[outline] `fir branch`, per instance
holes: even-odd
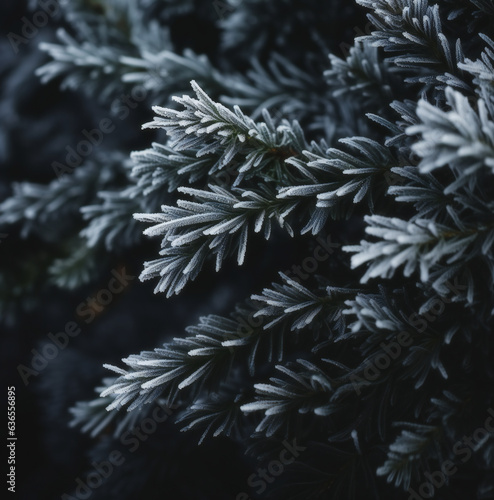
[[[85,244],[85,240],[78,237],[69,242],[65,257],[55,259],[48,269],[49,277],[50,281],[61,288],[70,289],[74,289],[89,282],[96,277],[100,269],[98,264],[106,259],[97,258],[98,253],[95,248],[92,248]]]
[[[343,149],[331,148],[324,153],[315,153],[308,151],[303,151],[306,159],[296,158],[290,158],[286,161],[307,176],[306,172],[317,181],[311,184],[283,187],[280,191],[278,197],[284,199],[315,198],[317,207],[333,218],[350,217],[352,206],[366,199],[371,208],[374,206],[374,200],[385,193],[388,186],[386,176],[391,168],[398,165],[398,161],[389,149],[370,139],[363,137],[354,137],[340,140],[342,144],[346,146],[349,151]],[[314,226],[311,220],[302,231],[303,234],[311,229],[314,235],[321,229],[318,225]]]
[[[247,425],[247,420],[243,415],[240,408],[245,398],[242,394],[231,395],[227,392],[210,394],[207,398],[197,400],[177,419],[177,423],[187,422],[187,425],[182,428],[181,431],[189,431],[198,429],[202,429],[202,434],[199,440],[198,445],[202,444],[209,435],[213,437],[224,436],[239,439],[244,435]]]
[[[482,96],[483,96],[488,105],[492,106],[492,102],[494,91],[494,41],[489,37],[481,33],[479,35],[483,41],[487,44],[481,54],[480,58],[474,61],[467,58],[458,64],[459,68],[474,76],[474,82],[477,86],[477,91]]]
[[[359,4],[373,11],[368,17],[377,29],[369,37],[369,41],[377,46],[383,47],[386,52],[397,54],[389,58],[391,62],[415,75],[406,79],[409,83],[418,82],[428,85],[433,84],[439,88],[444,84],[465,89],[469,89],[458,69],[458,63],[464,60],[460,39],[453,48],[443,32],[438,5],[431,6],[427,0],[356,0]]]
[[[252,109],[250,117],[254,119],[261,116],[264,109],[275,110],[277,115],[285,117],[297,117],[298,122],[315,114],[331,113],[335,106],[328,102],[327,89],[319,74],[310,74],[293,64],[286,58],[275,52],[264,67],[257,58],[251,62],[252,68],[248,70],[245,77],[238,75],[225,85],[224,91],[226,95],[221,96],[221,101],[225,104],[231,106],[237,105],[243,109]]]
[[[85,220],[89,221],[86,227],[81,231],[80,235],[86,239],[88,247],[95,247],[101,245],[110,251],[119,249],[137,244],[142,238],[142,234],[139,229],[139,225],[132,218],[132,214],[136,211],[142,209],[142,200],[135,198],[128,194],[135,189],[131,188],[125,191],[99,191],[99,198],[103,201],[99,204],[88,205],[81,207],[81,211]]]
[[[312,412],[327,415],[327,404],[333,389],[333,383],[324,371],[318,368],[314,364],[304,360],[297,360],[298,364],[292,368],[279,365],[275,366],[285,377],[281,379],[274,377],[270,378],[271,384],[255,384],[258,397],[257,401],[245,404],[241,408],[243,412],[263,411],[265,415],[263,419],[256,428],[256,432],[262,433],[269,437],[273,436],[281,427],[287,425],[291,414]]]
[[[134,162],[132,173],[144,195],[148,195],[153,192],[165,188],[171,193],[184,184],[193,184],[212,176],[218,172],[216,157],[209,155],[197,158],[197,150],[176,151],[168,146],[158,143],[153,143],[152,148],[137,152],[133,152],[131,156]]]
[[[446,97],[450,110],[444,111],[422,100],[418,103],[417,113],[422,122],[408,128],[407,133],[411,135],[418,134],[422,135],[422,140],[413,145],[413,149],[422,159],[419,167],[422,173],[427,173],[441,167],[448,166],[453,169],[457,175],[457,179],[445,192],[450,192],[474,180],[479,169],[486,166],[494,173],[494,123],[483,100],[478,99],[478,112],[473,109],[467,98],[448,87],[446,91]]]
[[[103,189],[117,179],[123,173],[119,164],[122,157],[118,154],[112,153],[107,156],[104,165],[101,156],[93,162],[89,162],[77,168],[73,174],[64,176],[54,180],[45,185],[25,182],[14,184],[14,194],[0,205],[0,224],[22,224],[21,236],[26,237],[32,234],[36,234],[46,241],[58,241],[61,236],[71,230],[78,223],[80,206],[91,201],[96,195],[99,189]]]
[[[435,384],[450,378],[444,362],[446,358],[444,350],[461,327],[457,324],[449,326],[444,325],[443,330],[435,323],[433,328],[426,320],[413,311],[406,315],[406,306],[399,293],[387,294],[382,289],[380,294],[357,294],[355,298],[347,300],[348,309],[343,312],[355,321],[350,324],[346,337],[359,343],[360,359],[356,367],[343,374],[341,378],[342,385],[335,392],[334,398],[339,399],[350,391],[379,394],[378,405],[386,404],[382,400],[386,393],[398,387],[391,382],[395,380],[413,382],[414,389],[424,387],[424,383],[432,378]],[[388,365],[383,371],[376,367],[383,355],[386,359]],[[429,303],[440,303],[446,310],[446,304],[434,293]],[[419,308],[419,313],[428,313],[428,303]],[[372,381],[365,374],[372,373]],[[375,377],[375,370],[381,376]],[[399,396],[395,394],[391,399],[395,399]],[[451,310],[459,306],[451,306]],[[444,322],[438,318],[439,324]],[[434,373],[440,375],[439,380]],[[384,424],[379,428],[384,430]]]
[[[393,276],[397,268],[404,264],[403,275],[410,276],[415,270],[420,269],[420,279],[424,282],[428,281],[432,270],[441,262],[449,264],[464,264],[477,255],[477,249],[481,246],[485,253],[490,253],[494,242],[492,235],[493,228],[488,226],[471,227],[463,226],[458,227],[442,225],[426,220],[416,220],[412,222],[399,219],[374,215],[365,217],[367,224],[366,233],[378,237],[380,241],[372,243],[363,240],[359,246],[348,246],[343,249],[356,254],[352,256],[352,267],[357,267],[365,263],[370,262],[368,269],[362,277],[360,282],[365,283],[371,278],[379,277],[386,278]],[[438,278],[438,284],[444,281]],[[444,269],[443,273],[448,271]]]
[[[267,189],[256,192],[239,190],[240,197],[218,186],[210,186],[208,191],[189,188],[179,188],[180,192],[193,196],[195,201],[178,200],[177,207],[162,206],[162,213],[154,214],[133,214],[137,220],[156,224],[145,230],[144,234],[152,236],[163,236],[161,254],[162,258],[146,263],[140,279],[144,280],[159,276],[160,280],[154,292],[166,292],[167,297],[179,293],[188,282],[195,279],[201,270],[207,258],[214,254],[216,258],[216,271],[220,271],[223,260],[236,251],[238,265],[242,265],[246,256],[249,232],[259,233],[263,230],[266,240],[270,237],[273,219],[293,236],[292,228],[284,220],[294,208],[294,204],[279,200]]]
[[[396,487],[402,486],[404,490],[409,490],[413,476],[417,476],[418,469],[425,457],[429,458],[434,456],[440,463],[441,452],[436,441],[441,434],[441,429],[438,427],[415,424],[406,424],[405,422],[404,426],[409,428],[403,431],[389,447],[386,463],[377,469],[378,476],[386,476],[388,482],[394,482]]]
[[[117,409],[107,410],[108,406],[113,403],[114,397],[111,395],[104,397],[99,397],[96,399],[88,401],[79,401],[74,406],[69,409],[73,419],[69,422],[70,427],[80,427],[81,432],[86,433],[93,438],[111,430],[113,438],[121,438],[124,433],[129,430],[134,428],[152,412],[158,406],[163,410],[171,413],[170,408],[165,407],[164,401],[158,399],[154,405],[146,405],[136,410],[123,413]],[[102,380],[102,385],[94,390],[99,393],[105,390],[115,382],[115,377],[107,377]]]
[[[278,321],[267,323],[257,320],[256,316],[271,315],[271,309],[267,311],[262,305],[252,309],[241,309],[230,318],[213,315],[201,318],[198,325],[186,328],[188,333],[193,335],[183,339],[175,338],[172,342],[152,351],[146,351],[122,360],[130,368],[126,370],[116,367],[106,366],[120,375],[113,385],[101,393],[103,398],[111,395],[116,399],[109,405],[110,410],[130,403],[129,411],[153,401],[163,393],[168,405],[174,403],[180,390],[189,388],[193,399],[197,398],[203,389],[211,393],[222,383],[228,380],[235,354],[239,352],[248,352],[247,361],[250,374],[255,374],[256,358],[263,343],[269,343],[269,359],[273,358],[274,353],[281,362],[284,352],[284,337],[294,329],[294,325],[300,326],[300,308],[294,308],[282,322]],[[346,307],[341,299],[342,289],[330,289],[330,300],[324,302],[324,310],[317,308],[317,314],[312,313],[309,318],[304,314],[304,328],[316,323],[316,315],[321,314],[331,328],[342,329],[342,319],[338,309]],[[286,279],[285,291],[292,289],[291,293],[298,293],[302,300],[306,289]],[[265,290],[263,296],[255,299],[263,303],[268,297],[279,296],[282,288],[276,286],[277,290]],[[274,341],[280,336],[278,352],[274,352]]]
[[[284,174],[283,163],[285,159],[301,153],[307,146],[303,133],[297,123],[290,124],[286,121],[277,128],[267,111],[263,114],[265,121],[257,123],[243,113],[237,105],[233,112],[221,104],[214,102],[193,80],[191,84],[197,96],[197,100],[185,95],[180,98],[176,97],[173,99],[185,109],[181,111],[158,107],[153,108],[158,115],[153,122],[144,125],[144,128],[164,128],[170,137],[169,146],[177,152],[195,150],[197,157],[213,154],[218,156],[216,169],[220,170],[234,160],[240,163],[238,170],[242,175],[253,169],[262,173],[267,170],[273,179],[283,180]]]
[[[223,345],[224,341],[238,336],[243,326],[238,320],[215,316],[201,317],[199,325],[186,329],[194,335],[183,338],[176,338],[171,342],[153,351],[145,351],[122,360],[130,368],[126,370],[109,365],[104,366],[120,375],[115,382],[101,393],[102,397],[110,396],[114,398],[107,410],[127,406],[130,411],[154,401],[163,394],[168,406],[177,401],[179,391],[189,389],[189,398],[196,399],[201,393],[201,388],[211,393],[225,380],[227,380],[232,367],[234,351],[228,346]]]
[[[375,105],[377,100],[383,106],[387,105],[393,94],[393,88],[395,84],[392,80],[393,69],[388,60],[382,60],[378,49],[366,39],[355,42],[346,59],[342,59],[330,53],[331,69],[323,72],[327,82],[332,91],[333,97],[337,99],[343,96],[353,99],[360,99],[364,105]]]
[[[326,290],[327,295],[318,296],[301,284],[280,273],[284,283],[283,285],[272,283],[272,289],[265,288],[262,295],[253,295],[250,299],[266,304],[254,315],[269,318],[270,322],[264,325],[265,330],[275,327],[278,323],[289,320],[292,324],[290,330],[305,329],[310,323],[312,329],[316,332],[318,327],[322,326],[321,319],[324,323],[333,325],[336,333],[341,335],[345,329],[346,325],[342,311],[344,307],[344,296],[351,295],[356,291],[350,289],[328,286]],[[320,321],[315,321],[319,315]]]
[[[420,173],[416,167],[408,166],[406,167],[395,167],[391,169],[392,173],[398,175],[403,181],[403,185],[393,185],[389,187],[388,194],[393,195],[397,202],[408,203],[413,203],[416,213],[410,220],[423,219],[428,219],[436,221],[440,223],[445,223],[450,217],[449,212],[454,204],[454,198],[452,194],[445,194],[445,185],[432,175],[425,173]]]

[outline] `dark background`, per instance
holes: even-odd
[[[247,269],[239,269],[233,264],[225,266],[219,276],[209,269],[180,296],[169,299],[153,294],[154,284],[134,279],[91,324],[85,326],[76,313],[77,305],[107,285],[111,270],[124,267],[129,274],[139,276],[144,261],[154,258],[158,250],[157,241],[145,241],[135,247],[107,255],[99,273],[91,283],[73,290],[63,290],[46,282],[40,270],[57,251],[60,242],[34,235],[23,237],[20,224],[0,229],[6,236],[0,243],[0,263],[2,278],[0,293],[0,325],[2,336],[2,370],[5,376],[4,391],[10,385],[16,386],[16,498],[31,500],[50,500],[73,492],[76,478],[84,474],[92,460],[102,460],[115,445],[107,436],[95,441],[69,426],[69,408],[79,401],[95,398],[94,389],[107,373],[102,363],[116,363],[129,354],[156,347],[163,340],[183,333],[184,327],[195,323],[200,315],[230,312],[236,303],[276,279],[276,269],[287,269],[308,254],[309,239],[295,246],[281,236],[269,247],[260,242],[252,246]],[[24,16],[32,18],[25,1],[2,0],[0,23],[0,202],[12,194],[15,182],[48,183],[54,179],[52,161],[64,161],[66,145],[75,145],[81,138],[81,130],[94,128],[101,118],[109,116],[108,109],[83,92],[59,90],[59,80],[43,85],[34,73],[49,57],[37,48],[41,41],[55,41],[55,29],[63,24],[59,17],[51,20],[32,40],[19,46],[19,53],[15,54],[7,37],[9,33],[21,34]],[[118,473],[113,475],[109,484],[94,491],[91,498],[217,498],[233,498],[242,491],[253,466],[230,441],[218,439],[196,448],[197,436],[187,437],[176,428],[165,426]],[[218,59],[219,30],[210,3],[198,2],[195,12],[174,17],[171,29],[174,42],[180,47],[190,47]],[[154,132],[140,131],[141,124],[151,119],[150,102],[138,106],[95,154],[104,154],[107,149],[119,149],[124,154],[147,147],[155,137]],[[74,320],[83,325],[81,333],[25,386],[18,372],[20,363],[30,368],[34,350],[42,349],[49,333],[62,332],[67,322]],[[293,26],[294,49],[290,58],[303,60],[305,51],[314,43],[301,26]],[[331,38],[351,40],[353,33],[334,32],[343,26],[335,21]],[[246,64],[246,57],[233,52],[229,55],[241,70]],[[137,468],[152,456],[154,467]],[[265,43],[265,47],[277,45],[275,38]],[[263,25],[248,27],[262,31]]]

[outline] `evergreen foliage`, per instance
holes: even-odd
[[[157,299],[145,284],[132,284],[146,298],[126,304],[130,311],[149,300],[157,321],[142,331],[158,331],[162,342],[142,334],[138,323],[133,323],[131,350],[108,348],[97,356],[106,369],[94,400],[88,391],[71,409],[71,425],[96,438],[90,452],[99,460],[156,409],[170,407],[171,415],[135,454],[129,454],[125,467],[94,493],[94,498],[245,498],[400,499],[430,491],[434,498],[494,498],[494,434],[485,423],[494,410],[494,3],[490,0],[402,0],[258,1],[99,0],[92,2],[63,2],[58,41],[41,42],[48,60],[35,71],[43,83],[54,82],[85,100],[95,100],[116,121],[119,95],[145,95],[130,119],[133,141],[118,126],[113,139],[71,172],[43,183],[28,179],[11,183],[0,207],[0,227],[10,234],[39,242],[43,258],[18,265],[37,269],[19,273],[18,284],[27,300],[46,281],[59,290],[83,290],[107,280],[108,263],[136,261],[141,281],[152,280]],[[278,459],[293,439],[304,448],[265,491],[248,478],[260,467]],[[196,459],[213,455],[216,441],[224,452],[225,471],[237,467],[228,480],[221,470],[208,477],[209,466],[195,465],[188,484],[182,484],[187,452]],[[214,295],[222,286],[231,297],[218,307],[206,302],[191,312],[186,297]],[[18,290],[10,290],[10,270],[0,280],[0,313],[7,309]],[[191,326],[168,325],[165,307],[177,308]],[[429,478],[449,460],[457,469],[438,485]],[[353,23],[364,25],[367,14],[371,31],[354,35]],[[465,445],[464,436],[474,436],[476,446]],[[202,47],[200,29],[211,35]],[[339,48],[353,39],[346,55]]]

